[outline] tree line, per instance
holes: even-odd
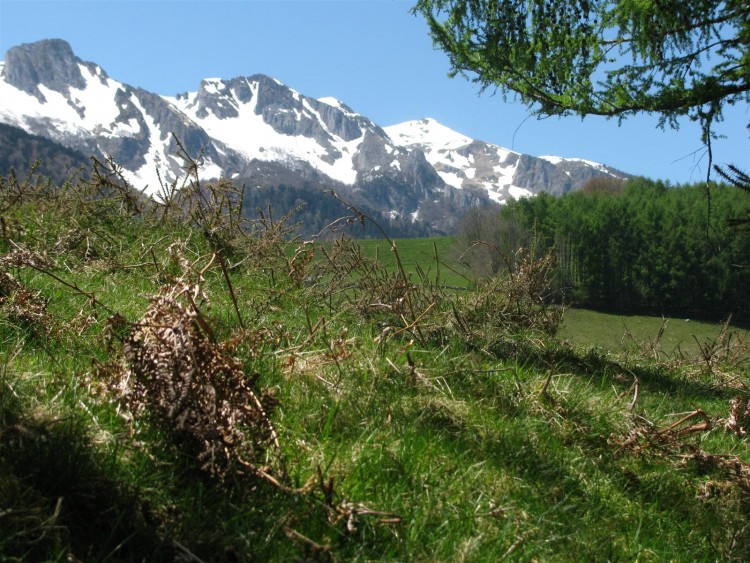
[[[705,184],[671,186],[667,183],[639,178],[622,183],[605,180],[592,181],[584,190],[556,198],[545,194],[508,203],[498,214],[477,210],[468,215],[461,228],[463,246],[473,243],[472,250],[464,254],[463,260],[478,274],[489,274],[513,266],[513,254],[518,247],[533,248],[539,255],[552,251],[556,259],[556,297],[579,306],[626,312],[717,318],[733,313],[738,318],[750,319],[747,289],[750,285],[750,236],[733,228],[730,222],[750,214],[750,198],[741,191],[723,184],[714,184],[707,193]]]

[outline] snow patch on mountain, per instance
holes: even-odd
[[[558,165],[564,163],[581,163],[601,171],[604,172],[610,172],[610,170],[607,166],[597,162],[581,158],[562,157],[558,156],[547,155],[543,156],[537,157],[555,165]]]
[[[503,203],[510,197],[517,198],[517,194],[524,194],[529,191],[513,184],[513,179],[517,169],[520,154],[495,145],[475,140],[453,130],[432,118],[427,118],[417,121],[410,121],[384,128],[394,142],[421,150],[446,184],[457,189],[477,189],[484,190],[492,201]]]
[[[524,188],[514,187],[516,186],[509,186],[508,190],[510,194],[514,199],[518,199],[526,197],[530,197],[534,195],[534,193]]]
[[[201,92],[192,92],[174,97],[163,97],[199,125],[212,137],[233,148],[250,160],[308,163],[327,176],[348,185],[354,184],[357,179],[357,171],[353,164],[352,157],[358,151],[364,136],[348,141],[339,137],[326,126],[326,122],[306,97],[290,89],[290,93],[300,107],[288,108],[276,108],[277,115],[291,115],[297,124],[307,119],[317,122],[328,135],[330,146],[326,146],[310,136],[280,132],[266,121],[266,109],[258,106],[262,94],[260,82],[243,77],[244,84],[217,79],[202,82]],[[215,96],[234,110],[230,113],[219,115],[209,106],[206,111],[199,98],[207,93]],[[245,97],[237,93],[245,86],[250,91]]]
[[[348,106],[343,102],[334,97],[323,97],[318,99],[318,101],[325,104],[337,109],[345,113],[353,116],[357,114]]]
[[[38,84],[38,89],[42,94],[42,100],[16,88],[4,81],[0,81],[0,98],[4,99],[0,112],[4,122],[16,125],[28,131],[33,128],[33,120],[43,120],[55,126],[54,131],[58,140],[63,140],[66,135],[82,136],[115,136],[128,134],[128,129],[132,130],[132,124],[126,124],[123,128],[115,122],[119,112],[115,105],[107,102],[114,100],[115,94],[122,85],[97,72],[92,72],[88,65],[78,65],[86,85],[82,88],[70,87],[67,96],[42,84]]]
[[[410,121],[384,128],[393,141],[402,145],[424,145],[430,149],[439,149],[446,150],[455,149],[471,143],[472,139],[453,130],[430,117],[421,120]]]
[[[166,155],[162,159],[162,154],[159,150],[159,145],[153,142],[153,138],[149,138],[150,143],[147,152],[143,155],[145,162],[140,168],[134,171],[130,172],[123,170],[123,174],[128,182],[151,194],[157,194],[160,188],[159,177],[156,170],[166,170],[164,159],[167,161],[173,158]],[[132,96],[130,100],[140,112],[144,120],[149,137],[153,137],[161,129],[158,125],[141,104],[137,97]],[[162,180],[170,181],[170,177]]]

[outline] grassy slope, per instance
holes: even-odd
[[[1,266],[44,300],[43,317],[19,314],[6,299],[0,313],[0,558],[11,560],[173,560],[175,556],[209,561],[318,559],[446,561],[545,560],[709,560],[750,557],[747,529],[749,448],[744,438],[722,430],[731,397],[746,395],[747,369],[718,361],[711,365],[657,361],[629,350],[622,355],[570,346],[530,333],[518,336],[484,323],[457,331],[450,320],[467,306],[465,293],[449,294],[408,330],[384,306],[398,307],[383,294],[296,285],[289,277],[290,263],[262,242],[243,245],[230,261],[231,284],[247,331],[241,331],[224,277],[200,231],[106,214],[104,222],[65,214],[65,206],[36,204],[10,208],[6,221],[17,226],[12,241],[47,251],[46,273],[27,266]],[[231,339],[247,373],[260,373],[259,387],[274,390],[279,404],[273,414],[283,455],[268,458],[268,470],[298,492],[287,492],[254,477],[236,477],[220,485],[207,477],[165,431],[140,418],[126,416],[105,388],[109,371],[97,367],[107,361],[123,363],[121,345],[102,338],[109,313],[91,299],[135,322],[163,283],[182,269],[167,249],[177,238],[186,242],[183,253],[197,270],[206,268],[204,288],[212,306],[200,305],[219,340]],[[668,427],[698,406],[711,418],[711,428],[695,429],[704,419],[695,417],[669,431]],[[403,262],[411,262],[406,242],[398,241]],[[9,236],[0,242],[3,257],[12,250]],[[420,248],[415,255],[433,255],[433,248]]]

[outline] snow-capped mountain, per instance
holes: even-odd
[[[335,98],[313,99],[263,74],[229,79],[211,78],[201,81],[197,91],[166,97],[116,81],[96,64],[80,60],[64,40],[52,39],[11,48],[0,66],[0,121],[96,157],[112,156],[134,187],[155,194],[161,181],[171,181],[182,173],[176,138],[189,154],[200,157],[203,178],[229,177],[251,186],[267,186],[283,177],[286,183],[326,185],[342,190],[389,217],[427,218],[428,207],[431,221],[439,220],[439,208],[454,216],[460,208],[542,192],[562,193],[578,188],[595,175],[623,175],[595,163],[551,157],[535,158],[468,138],[430,119],[382,128]]]
[[[419,121],[411,121],[384,128],[390,137],[400,145],[420,149],[446,184],[457,189],[473,189],[486,192],[490,199],[501,204],[509,199],[530,196],[542,191],[558,195],[580,188],[592,177],[598,175],[625,177],[623,173],[592,161],[549,156],[535,157],[518,153],[502,147],[470,138],[450,129],[430,117]]]
[[[232,159],[231,150],[216,143],[198,126],[163,98],[139,88],[135,88],[112,79],[97,64],[84,62],[75,57],[69,45],[62,40],[47,40],[10,49],[0,71],[0,121],[19,127],[30,133],[46,137],[68,147],[100,157],[112,155],[123,168],[126,176],[138,190],[148,186],[151,193],[158,188],[157,168],[165,180],[179,173],[180,166],[174,137],[178,137],[192,155],[204,151],[203,173],[207,176],[219,176],[223,171],[239,164],[240,158]]]
[[[517,172],[521,154],[493,145],[472,139],[454,131],[430,118],[417,121],[411,121],[385,128],[390,137],[403,145],[420,149],[436,170],[445,183],[457,189],[475,188],[485,191],[494,202],[505,203],[510,196],[515,198],[532,195],[533,191],[519,186],[514,181]]]

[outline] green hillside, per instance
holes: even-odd
[[[558,308],[541,300],[551,280],[551,261],[519,256],[515,275],[500,275],[460,291],[443,285],[467,285],[451,264],[449,240],[396,241],[396,249],[348,240],[291,243],[287,225],[266,219],[242,220],[228,184],[191,186],[163,204],[139,200],[114,185],[77,184],[51,190],[5,178],[0,183],[0,559],[10,561],[425,561],[574,560],[705,561],[749,559],[750,466],[747,352],[743,338],[700,335],[703,355],[654,354],[649,347],[593,348],[592,337],[574,329]]]
[[[433,283],[437,282],[443,285],[466,288],[471,285],[472,279],[471,273],[457,261],[454,246],[455,241],[454,237],[433,237],[425,238],[393,239],[398,255],[401,260],[406,272],[416,277],[423,275]],[[396,270],[397,266],[396,255],[391,249],[390,242],[383,240],[363,240],[358,242],[367,258],[376,260],[389,269]]]

